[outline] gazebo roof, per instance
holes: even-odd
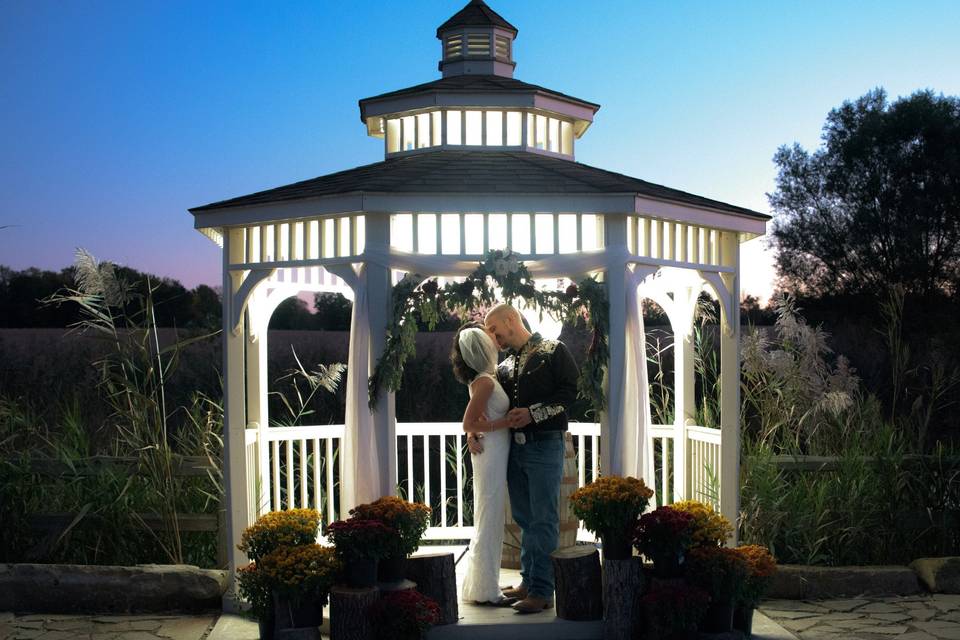
[[[352,193],[405,194],[439,194],[488,193],[501,195],[514,194],[568,194],[572,195],[631,194],[745,216],[759,220],[769,220],[770,216],[751,210],[576,162],[533,153],[500,151],[460,151],[442,150],[395,157],[379,162],[275,188],[190,209],[193,214],[237,207],[277,203]]]
[[[560,99],[567,102],[572,102],[587,108],[592,112],[596,112],[601,105],[556,91],[509,77],[494,75],[455,75],[401,89],[381,94],[359,100],[361,122],[366,120],[369,105],[383,101],[423,94],[464,94],[525,95],[539,94]]]
[[[472,1],[437,28],[437,37],[439,38],[443,32],[459,27],[496,27],[513,32],[515,36],[519,31],[501,16],[494,11],[482,0],[470,0]]]

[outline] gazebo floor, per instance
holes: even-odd
[[[459,606],[460,619],[457,624],[434,627],[427,635],[428,640],[475,640],[521,638],[528,640],[548,639],[553,640],[600,640],[602,636],[602,625],[600,621],[590,622],[572,622],[557,618],[553,610],[527,615],[519,614],[510,608],[474,606],[460,601]],[[422,546],[420,553],[432,553],[451,552],[459,559],[466,546]],[[520,584],[519,570],[503,569],[501,573],[501,586]],[[458,594],[461,590],[464,575],[466,556],[457,565]]]
[[[455,624],[434,627],[427,635],[427,640],[540,640],[602,640],[602,625],[601,621],[583,622],[573,622],[557,618],[553,609],[538,614],[522,615],[508,608],[473,606],[460,601],[459,606],[460,621]],[[207,640],[252,640],[258,637],[256,623],[232,615],[224,615]],[[753,639],[758,640],[791,640],[795,637],[758,611],[755,615]],[[455,558],[459,558],[465,549],[465,545],[445,546],[430,545],[421,547],[418,553],[453,553]],[[520,584],[519,570],[502,569],[500,582],[502,586]],[[465,557],[457,566],[458,594],[461,590],[465,566]],[[325,615],[324,625],[320,628],[324,638],[329,638],[329,623]]]

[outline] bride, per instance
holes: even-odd
[[[464,413],[463,424],[473,455],[474,511],[475,536],[472,542],[462,594],[465,601],[477,604],[500,606],[509,606],[516,600],[503,596],[499,583],[507,491],[506,477],[511,437],[506,416],[510,400],[496,379],[497,348],[492,338],[479,323],[472,322],[464,325],[456,334],[451,351],[451,360],[455,377],[469,387],[470,400]]]

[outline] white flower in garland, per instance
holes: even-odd
[[[501,277],[518,272],[521,266],[516,254],[512,252],[502,253],[502,257],[495,257],[493,261],[494,265],[494,273],[499,277]]]

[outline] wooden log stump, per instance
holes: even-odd
[[[428,554],[410,557],[407,563],[406,577],[416,583],[418,591],[425,596],[429,597],[436,601],[440,608],[441,613],[439,625],[443,625],[456,623],[459,618],[454,554],[450,553]]]
[[[556,614],[559,618],[575,621],[600,620],[603,615],[602,584],[600,557],[597,548],[592,545],[580,545],[556,550],[551,555],[555,575],[556,605]]]
[[[386,582],[378,583],[381,598],[391,593],[406,591],[412,591],[417,590],[417,582],[406,579],[394,582]]]
[[[639,607],[639,597],[643,588],[643,577],[641,559],[637,557],[625,559],[606,559],[603,564],[603,636],[605,640],[629,640],[635,637],[635,632],[640,624],[641,613]]]
[[[361,588],[352,588],[338,585],[331,588],[330,593],[330,632],[331,640],[377,640],[369,611],[370,607],[380,599],[380,591],[377,587]]]

